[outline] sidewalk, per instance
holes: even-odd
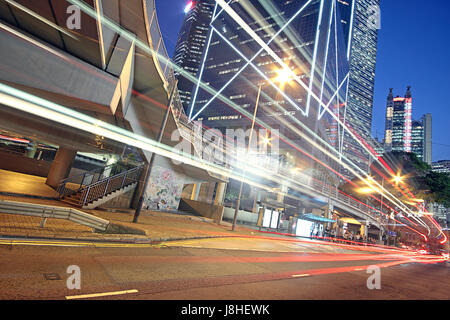
[[[128,209],[117,209],[109,211],[99,210],[83,210],[83,211],[107,220],[112,224],[131,231],[119,234],[93,232],[91,228],[70,221],[59,219],[47,219],[44,228],[39,227],[42,219],[37,217],[0,213],[0,237],[22,237],[37,239],[77,240],[94,241],[108,241],[138,243],[155,243],[172,240],[235,236],[242,235],[251,235],[258,232],[242,226],[237,226],[236,231],[231,231],[231,224],[226,222],[219,224],[215,223],[210,219],[195,216],[144,210],[142,210],[138,223],[133,223],[134,210]],[[71,207],[67,204],[53,200],[0,195],[0,200],[6,200],[35,203],[48,205]]]

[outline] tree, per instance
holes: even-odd
[[[429,202],[434,202],[450,208],[450,175],[442,173],[433,172],[428,164],[420,160],[414,153],[400,152],[390,152],[383,155],[381,163],[385,162],[398,176],[402,177],[402,184],[406,185],[416,198],[425,200]],[[384,181],[384,188],[401,200],[407,202],[409,196],[404,196],[408,193],[398,186]],[[391,177],[392,173],[388,175],[383,165],[377,162],[372,162],[370,173],[380,185],[382,180],[380,173]],[[359,194],[352,184],[348,183],[342,187],[342,190],[361,200],[366,199],[368,195]],[[366,182],[356,178],[351,181],[361,187],[367,186]]]

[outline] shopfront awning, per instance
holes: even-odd
[[[302,219],[316,222],[329,223],[333,223],[337,221],[330,219],[315,215],[311,213],[306,213],[308,214],[303,214],[299,216],[299,219]]]

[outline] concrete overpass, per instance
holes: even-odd
[[[183,137],[192,143],[197,154],[201,154],[192,140],[192,124],[188,123],[178,95],[174,76],[159,28],[154,0],[135,0],[85,1],[87,7],[80,11],[80,29],[71,30],[67,27],[68,9],[74,1],[51,0],[47,2],[0,0],[0,43],[8,44],[0,48],[1,83],[41,98],[61,105],[148,138],[156,139],[168,104],[170,93],[175,89],[168,121],[162,143],[169,146],[177,144],[169,138],[172,131],[179,129]],[[3,105],[0,111],[0,128],[59,146],[59,162],[55,162],[47,181],[55,188],[64,177],[77,151],[120,154],[125,146],[124,144],[55,122],[44,121],[38,116],[27,114]],[[330,196],[331,204],[344,210],[380,228],[377,214],[363,205],[335,190],[330,192],[327,186],[308,178],[296,180],[295,184],[301,188],[304,195],[313,198]],[[156,156],[155,166],[168,170],[178,185],[197,185],[202,182],[224,183],[226,178],[189,165],[176,165],[167,158]],[[151,153],[143,150],[144,160],[149,161]],[[152,179],[156,180],[161,171],[156,171]],[[191,194],[198,193],[195,187]]]
[[[20,0],[16,1],[0,0],[0,62],[0,83],[6,86],[59,105],[151,139],[157,138],[165,112],[168,107],[170,93],[176,84],[159,28],[154,0],[89,0],[82,3],[88,8],[81,8],[79,29],[69,29],[69,19],[75,11],[69,11],[74,2],[56,0],[44,1]],[[77,152],[83,152],[121,155],[126,144],[57,122],[45,120],[40,117],[3,104],[0,109],[0,129],[59,147],[46,183],[56,188],[61,180],[65,178]],[[180,198],[183,185],[202,182],[223,183],[227,179],[193,166],[182,164],[177,166],[167,158],[156,156],[154,166],[170,172],[173,182],[182,183],[176,196]],[[178,128],[183,109],[175,91],[174,103],[169,106],[170,112],[162,140],[163,145],[173,146],[178,143],[170,140],[171,133]],[[143,159],[148,162],[152,153],[142,149]],[[155,175],[160,174],[161,170],[154,170]]]

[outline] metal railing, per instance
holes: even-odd
[[[120,165],[112,165],[72,177],[63,180],[57,189],[60,199],[77,194],[81,196],[72,200],[77,201],[76,205],[82,207],[91,202],[101,198],[111,193],[138,181],[143,168],[143,165],[138,166],[128,170],[124,167]]]
[[[85,172],[81,174],[69,177],[61,181],[56,191],[59,193],[59,197],[60,199],[66,196],[77,193],[84,188],[99,181],[103,180],[110,177],[121,173],[129,169],[124,164],[120,163],[116,163],[114,164]]]
[[[75,209],[71,208],[52,206],[48,206],[36,204],[11,201],[4,200],[0,200],[0,212],[4,213],[22,215],[44,218],[39,226],[44,227],[47,218],[63,219],[87,226],[101,231],[105,231],[109,225],[109,221],[105,220]]]
[[[209,148],[203,148],[205,128],[201,127],[201,132],[195,130],[195,121],[190,121],[184,110],[178,90],[176,87],[177,83],[174,71],[170,63],[170,58],[165,47],[163,39],[157,19],[156,9],[153,0],[152,13],[148,12],[149,17],[151,13],[150,26],[150,34],[153,44],[157,43],[156,47],[152,48],[158,53],[157,57],[160,68],[163,72],[168,85],[167,93],[174,89],[174,96],[170,107],[174,116],[176,124],[180,131],[181,136],[192,144],[198,156],[204,158],[204,152],[213,151]],[[338,201],[358,210],[376,221],[381,216],[373,210],[363,204],[358,202],[343,194],[335,187],[331,188],[327,185],[314,179],[304,179],[301,183],[310,186],[316,191],[324,195],[329,196],[334,200]],[[215,161],[214,154],[207,154],[208,159]],[[199,132],[200,137],[195,135]],[[288,176],[292,176],[289,172]],[[210,172],[210,175],[215,175]]]
[[[79,206],[82,207],[94,201],[102,198],[112,193],[138,181],[143,168],[143,166],[139,166],[129,170],[104,179],[97,182],[89,185],[80,191]]]

